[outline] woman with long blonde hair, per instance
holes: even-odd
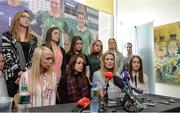
[[[100,62],[102,58],[103,45],[101,41],[99,40],[95,40],[92,44],[91,48],[90,49],[90,54],[88,56],[89,65],[90,69],[90,81],[92,82],[93,73],[98,70],[100,69]]]
[[[115,57],[115,67],[116,73],[117,71],[120,75],[122,73],[123,69],[124,61],[123,54],[122,53],[118,51],[117,43],[115,39],[116,38],[111,38],[108,40],[108,44],[109,50],[107,51],[110,51],[114,53]]]
[[[40,46],[42,47],[37,47],[34,52],[32,60],[32,67],[28,70],[22,74],[19,85],[20,87],[25,85],[28,86],[28,91],[30,95],[30,107],[45,106],[51,105],[55,105],[56,99],[57,80],[55,75],[52,70],[52,65],[54,57],[54,56],[51,50],[48,48],[44,46]],[[20,92],[21,94],[21,89]]]
[[[2,34],[2,53],[4,57],[5,61],[6,70],[5,71],[7,74],[6,79],[8,92],[9,96],[13,97],[16,93],[18,88],[18,81],[22,73],[23,72],[30,68],[32,63],[32,58],[34,50],[37,46],[37,39],[34,35],[30,34],[29,30],[30,22],[31,19],[30,18],[29,12],[25,11],[20,11],[22,12],[19,12],[15,15],[12,23],[11,30],[6,32]]]
[[[119,76],[119,75],[115,70],[115,57],[114,53],[110,52],[105,52],[103,55],[101,63],[101,67],[98,71],[94,72],[93,77],[93,82],[98,84],[99,94],[102,101],[105,94],[105,90],[108,80],[109,82],[109,86],[110,88],[114,88],[116,91],[116,87],[113,83],[113,79],[107,80],[106,81],[105,74],[107,72],[111,72],[113,76]]]

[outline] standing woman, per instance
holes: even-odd
[[[89,66],[88,57],[82,52],[83,42],[82,38],[79,36],[77,35],[73,37],[71,44],[70,49],[66,55],[66,61],[69,62],[72,56],[77,55],[79,54],[84,56],[86,61],[85,60],[86,64],[86,75],[88,78],[89,80],[90,73]]]
[[[55,72],[58,81],[60,80],[61,74],[63,74],[65,72],[66,68],[65,50],[61,47],[59,47],[60,39],[61,35],[60,31],[58,27],[53,27],[49,29],[48,30],[46,34],[45,43],[44,45],[50,49],[51,49],[54,54],[53,70],[53,72]]]
[[[144,91],[142,92],[144,93],[148,93],[148,79],[147,75],[143,73],[143,65],[142,60],[139,56],[135,55],[134,55],[130,61],[129,66],[130,83],[131,86],[137,88]]]
[[[115,71],[119,73],[120,75],[122,73],[123,69],[124,62],[123,55],[122,53],[118,51],[117,44],[116,40],[114,38],[110,38],[108,41],[108,45],[109,49],[108,51],[110,51],[114,53],[115,57]]]
[[[63,76],[61,78],[58,89],[59,99],[59,103],[72,103],[76,102],[80,99],[84,97],[89,97],[89,91],[90,93],[89,87],[89,83],[85,73],[86,65],[86,61],[84,57],[84,55],[80,54],[76,55],[73,55],[70,60],[69,63],[66,74]]]
[[[124,70],[128,71],[129,63],[131,59],[133,56],[132,47],[132,43],[128,42],[125,44],[125,46],[126,52],[124,58]]]
[[[14,82],[16,81],[18,83],[19,78],[17,77],[20,77],[23,71],[24,71],[31,67],[32,61],[31,57],[32,58],[34,50],[37,46],[37,38],[31,34],[29,33],[30,17],[29,13],[26,11],[21,11],[16,14],[12,23],[12,26],[11,31],[6,31],[8,32],[3,33],[2,40],[2,52],[4,57],[5,63],[5,73],[7,73],[6,80],[8,92],[9,96],[13,97],[16,93],[18,89],[18,85]]]
[[[55,73],[53,73],[52,66],[53,61],[54,57],[52,51],[48,48],[44,46],[40,46],[35,49],[32,60],[32,65],[30,69],[23,73],[20,79],[20,83],[19,84],[20,88],[25,85],[26,86],[28,86],[28,91],[30,95],[30,107],[46,106],[55,105],[56,99],[57,80],[56,77]],[[20,92],[21,94],[21,89]]]
[[[102,101],[105,93],[104,91],[106,87],[106,83],[107,81],[105,77],[105,73],[107,72],[111,72],[113,75],[114,76],[119,76],[119,75],[115,70],[115,55],[111,52],[105,52],[103,55],[101,64],[101,68],[98,71],[94,72],[93,77],[93,82],[97,83],[98,85],[99,92],[100,98]],[[107,89],[113,88],[117,91],[118,88],[114,85],[113,80],[114,79],[110,79],[109,82],[109,88]]]
[[[92,82],[93,73],[98,70],[100,69],[100,62],[102,58],[103,45],[101,41],[99,40],[95,40],[92,44],[91,48],[90,49],[90,54],[88,56],[89,65],[90,69],[90,81]]]

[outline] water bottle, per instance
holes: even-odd
[[[30,96],[28,91],[28,87],[26,86],[21,86],[20,89],[20,91],[18,99],[18,112],[28,112],[29,105],[30,101]]]
[[[90,109],[90,113],[98,113],[99,105],[99,95],[97,85],[98,84],[94,83],[92,84],[91,93],[91,98]]]

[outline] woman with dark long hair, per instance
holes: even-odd
[[[62,74],[65,72],[66,68],[65,50],[61,47],[59,47],[60,40],[61,36],[61,33],[58,27],[51,27],[53,28],[49,28],[46,34],[45,42],[44,46],[49,47],[47,48],[51,49],[54,54],[53,70],[55,73],[57,77],[57,79],[59,82],[61,75]]]
[[[143,90],[143,93],[147,93],[148,91],[148,79],[147,75],[143,73],[143,67],[142,58],[141,60],[140,56],[136,55],[134,55],[130,61],[129,65],[129,69],[130,81],[129,81],[131,86],[139,89]]]
[[[80,36],[76,35],[75,35],[72,40],[71,44],[70,49],[66,55],[66,61],[69,62],[72,56],[76,55],[80,55],[84,56],[86,63],[86,75],[88,78],[89,80],[90,73],[89,66],[88,57],[82,52],[83,42],[82,38]]]
[[[89,97],[89,83],[85,73],[86,65],[86,61],[83,55],[79,54],[77,55],[73,55],[70,60],[69,63],[66,74],[62,76],[60,81],[59,86],[57,90],[59,94],[58,96],[59,98],[59,103],[69,103],[76,102],[83,97]]]

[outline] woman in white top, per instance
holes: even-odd
[[[30,96],[30,107],[44,106],[55,105],[56,96],[57,82],[56,76],[53,72],[52,69],[52,65],[54,57],[54,56],[51,50],[48,48],[44,46],[40,47],[37,47],[34,52],[32,60],[32,67],[24,73],[23,74],[21,77],[19,86],[27,85]],[[21,94],[21,91],[20,92]]]
[[[107,81],[105,77],[105,73],[107,72],[111,72],[113,75],[114,76],[120,76],[116,74],[118,74],[115,70],[115,55],[111,52],[107,51],[109,52],[105,52],[102,57],[101,67],[98,71],[94,72],[93,77],[93,82],[96,83],[97,83],[100,97],[100,98],[102,101],[106,92],[105,91],[106,86],[107,82],[106,84]],[[117,93],[119,92],[120,94],[121,90],[122,89],[120,89],[114,85],[113,80],[114,79],[110,79],[109,82],[108,93],[109,98],[117,98],[113,96],[119,96],[121,95]],[[114,95],[109,93],[110,89],[111,91],[114,90],[116,94],[117,95],[112,96]]]
[[[3,56],[4,55],[0,54],[0,97],[4,97],[8,96],[6,83],[4,77],[3,69],[4,67],[4,61]]]
[[[148,79],[147,75],[143,73],[143,65],[142,60],[138,55],[134,55],[130,61],[129,65],[129,69],[130,81],[129,81],[131,86],[135,88],[137,88],[144,91],[143,92],[143,93],[147,93],[148,91]]]

